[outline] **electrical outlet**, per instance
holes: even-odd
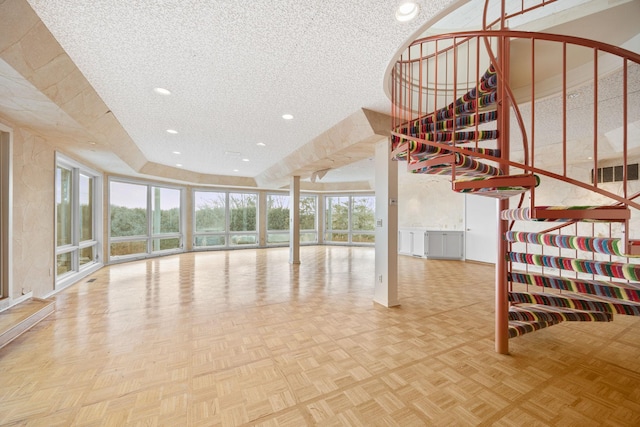
[[[380,275],[378,277],[379,282],[382,283],[383,279],[383,277],[384,276]]]

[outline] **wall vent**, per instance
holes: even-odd
[[[599,168],[597,170],[597,179],[598,183],[617,182],[622,181],[624,172],[623,165],[614,166]],[[635,180],[639,180],[639,163],[627,165],[627,181]],[[593,168],[591,171],[591,182],[594,182]]]

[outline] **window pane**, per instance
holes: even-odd
[[[289,206],[289,195],[267,195],[267,230],[289,230],[289,217],[290,213]]]
[[[79,179],[79,198],[80,216],[79,214],[80,222],[80,241],[93,240],[93,178],[91,177],[80,174]]]
[[[325,240],[335,242],[342,242],[347,243],[348,241],[348,233],[326,233],[325,236]]]
[[[176,233],[180,231],[180,190],[176,189],[163,188],[159,187],[152,187],[151,213],[152,217],[152,226],[153,234],[172,233]]]
[[[358,233],[354,233],[352,236],[352,243],[375,243],[375,235],[373,234]]]
[[[68,252],[69,253],[58,254],[56,258],[56,276],[60,276],[71,271],[72,269],[72,254]]]
[[[58,166],[56,169],[56,211],[57,233],[57,246],[72,244],[72,208],[71,204],[72,192],[72,171],[68,169]]]
[[[229,193],[230,222],[230,231],[256,231],[257,194],[253,193]]]
[[[257,236],[254,234],[249,234],[245,235],[232,235],[230,238],[230,242],[231,246],[250,245],[255,245],[257,242]]]
[[[176,237],[172,237],[174,238],[153,239],[152,243],[153,245],[153,251],[158,251],[171,250],[180,248],[180,238]]]
[[[92,263],[94,259],[94,246],[84,248],[80,249],[79,254],[79,260],[80,266],[82,266],[89,263]]]
[[[328,230],[348,230],[348,222],[349,197],[326,197],[326,226]]]
[[[195,247],[199,247],[224,246],[226,244],[226,240],[224,235],[213,235],[211,236],[196,236],[195,241]]]
[[[316,230],[316,219],[317,201],[317,197],[313,196],[305,196],[300,198],[300,230]]]
[[[375,224],[375,198],[371,196],[366,196],[364,197],[353,197],[352,214],[351,213],[352,225],[352,230],[359,230],[373,231]]]
[[[303,243],[310,243],[317,242],[317,234],[316,232],[308,233],[304,233],[304,232],[300,234],[300,242]]]
[[[135,240],[137,241],[117,242],[111,243],[110,248],[110,256],[122,256],[136,254],[142,254],[147,252],[147,240]]]
[[[267,243],[270,244],[280,244],[289,243],[290,241],[290,234],[288,233],[269,233],[267,236]]]
[[[226,207],[226,193],[222,192],[206,192],[196,191],[194,194],[195,218],[195,232],[222,232],[226,230],[226,215],[225,211]]]
[[[135,184],[112,181],[110,184],[110,199],[111,237],[135,236],[148,234],[147,217],[147,186]]]

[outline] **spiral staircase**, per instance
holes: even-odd
[[[508,353],[508,339],[567,321],[608,322],[617,314],[640,316],[640,203],[637,164],[630,164],[640,153],[631,135],[636,121],[640,120],[640,54],[594,40],[547,33],[510,30],[506,24],[509,19],[536,12],[554,1],[511,2],[508,10],[503,1],[496,20],[489,21],[490,0],[486,1],[481,30],[430,36],[413,42],[399,59],[392,72],[392,159],[406,161],[408,172],[447,176],[451,181],[452,191],[499,198],[499,239],[496,275],[496,352]],[[581,204],[557,204],[560,194]],[[609,167],[615,177],[609,184]]]

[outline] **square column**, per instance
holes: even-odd
[[[292,176],[290,182],[290,204],[289,208],[290,214],[290,223],[289,227],[290,229],[289,262],[292,264],[300,264],[300,176]]]
[[[398,259],[398,169],[397,162],[391,160],[390,144],[388,140],[384,140],[376,145],[375,158],[376,225],[375,232],[375,285],[374,302],[389,307],[399,306],[398,293],[397,267]]]

